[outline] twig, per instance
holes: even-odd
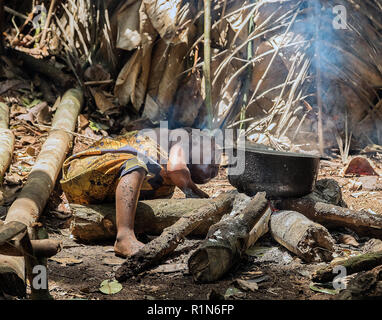
[[[6,6],[4,6],[4,11],[15,16],[16,16],[25,20],[29,19],[28,18],[27,16],[16,11]]]
[[[112,79],[108,79],[108,80],[92,81],[88,81],[84,82],[84,85],[96,85],[105,84],[109,84],[115,81]]]
[[[99,139],[90,137],[77,133],[76,133],[72,131],[66,130],[62,130],[64,131],[72,135],[77,137],[91,140],[96,141],[100,140]],[[53,129],[52,126],[43,125],[35,123],[33,123],[34,126],[39,127],[45,128],[48,129]],[[63,129],[59,129],[61,130]]]
[[[50,6],[48,12],[47,18],[44,25],[41,37],[39,44],[40,49],[41,48],[44,46],[45,42],[45,40],[48,28],[49,28],[50,23],[53,11],[56,1],[57,0],[51,0]]]

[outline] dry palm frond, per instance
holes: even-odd
[[[344,156],[349,152],[351,136],[356,132],[356,136],[362,140],[361,136],[365,133],[377,140],[381,137],[379,125],[382,121],[382,110],[378,109],[379,93],[382,88],[382,39],[381,35],[382,15],[382,1],[340,0],[334,4],[327,0],[301,1],[296,0],[276,1],[261,0],[257,2],[255,11],[260,17],[254,31],[240,44],[230,50],[214,75],[219,76],[227,66],[236,61],[242,64],[231,74],[222,89],[227,90],[234,79],[240,79],[241,74],[253,63],[253,71],[259,78],[252,89],[252,96],[247,105],[247,113],[251,121],[243,118],[239,122],[240,111],[233,112],[224,124],[229,127],[239,126],[243,123],[250,123],[245,134],[253,137],[255,132],[269,135],[274,138],[272,143],[281,138],[288,137],[293,141],[299,138],[299,132],[309,130],[318,137],[321,129],[321,151],[324,145],[333,142],[334,135],[328,134],[330,128],[329,123],[336,122],[340,126],[344,123],[343,110],[347,110],[349,117],[345,125],[346,129],[352,131],[350,138],[347,131],[345,138],[345,146],[341,149]],[[274,48],[257,54],[248,62],[240,58],[240,51],[248,42],[255,40],[258,45],[264,40]],[[336,31],[333,26],[333,22],[336,17],[332,10],[334,5],[343,5],[347,10],[347,29]],[[264,82],[274,78],[278,71],[274,64],[276,59],[281,59],[289,71],[277,81],[264,86]],[[308,110],[301,101],[311,106]],[[318,113],[319,120],[313,116]],[[234,39],[239,38],[236,32]],[[363,125],[362,130],[356,127]]]
[[[111,29],[109,13],[110,8],[104,8],[105,2],[100,0],[93,1],[91,0],[71,0],[69,1],[63,1],[58,3],[55,10],[54,19],[51,24],[53,29],[57,30],[57,35],[64,49],[63,54],[59,53],[68,64],[81,83],[82,83],[82,73],[87,65],[92,65],[98,49],[103,45],[109,59],[109,61],[104,61],[112,66],[116,64],[113,52],[115,48],[114,40],[111,34]]]

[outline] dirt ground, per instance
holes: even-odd
[[[310,289],[310,275],[321,264],[306,264],[275,242],[268,234],[259,240],[254,250],[243,258],[242,262],[221,280],[208,284],[196,284],[187,270],[187,261],[189,256],[196,248],[201,239],[188,239],[161,265],[124,283],[121,291],[113,295],[107,295],[100,292],[99,288],[102,281],[113,278],[114,273],[123,260],[113,254],[113,242],[88,245],[75,242],[68,228],[70,219],[57,218],[52,212],[46,212],[43,222],[47,229],[50,238],[63,240],[63,251],[48,261],[50,294],[56,299],[122,299],[168,299],[172,300],[207,299],[216,296],[221,297],[226,295],[226,299],[299,300],[317,300],[333,299],[333,295],[317,292]],[[343,176],[344,168],[339,160],[322,161],[318,179],[329,178],[337,180],[342,188],[344,200],[350,208],[371,210],[377,214],[381,214],[382,192],[378,186],[379,177],[371,190],[366,190],[357,182],[362,181],[370,189],[365,178]],[[222,169],[218,177],[206,185],[202,186],[203,190],[213,196],[221,192],[233,189],[226,178],[226,169]],[[358,238],[349,230],[334,230],[332,234],[347,233],[355,237],[360,245],[356,247],[344,244],[338,244],[339,256],[347,256],[361,252],[362,246],[368,239]],[[258,289],[254,292],[242,290],[236,283],[236,279],[252,280],[257,279]],[[380,160],[378,155],[368,158],[378,173],[382,173]],[[183,195],[178,189],[174,197],[182,199]],[[143,236],[141,240],[146,242],[150,240],[151,236]]]

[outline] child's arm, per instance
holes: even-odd
[[[167,173],[172,182],[184,192],[187,198],[196,198],[194,197],[203,198],[209,198],[208,194],[198,188],[196,184],[192,181],[190,172],[188,168],[184,151],[180,144],[176,144],[171,147],[167,167]]]

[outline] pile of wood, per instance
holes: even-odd
[[[317,182],[315,189],[312,193],[301,198],[272,201],[266,200],[266,193],[259,193],[245,202],[239,210],[233,209],[235,200],[239,197],[237,192],[225,193],[214,199],[194,199],[148,200],[139,202],[135,227],[137,231],[157,235],[155,239],[147,244],[136,255],[129,257],[117,273],[117,278],[121,281],[141,273],[168,258],[187,235],[205,236],[205,238],[191,255],[188,261],[189,270],[195,281],[202,282],[216,281],[226,275],[233,266],[240,262],[244,252],[269,231],[274,240],[307,263],[332,261],[336,242],[327,229],[335,227],[346,227],[360,234],[382,239],[382,218],[367,212],[348,210],[342,199],[341,190],[337,182],[329,178]],[[70,231],[78,240],[87,242],[115,237],[115,205],[109,204],[84,206],[71,204],[73,218]]]
[[[224,193],[217,198],[208,200],[200,199],[149,200],[140,202],[138,206],[136,227],[139,232],[147,232],[160,235],[145,245],[138,253],[128,258],[117,271],[116,278],[121,281],[140,274],[167,259],[183,240],[190,234],[205,236],[195,251],[193,251],[188,260],[189,271],[196,282],[212,282],[221,279],[236,265],[240,262],[246,250],[255,244],[257,240],[269,231],[274,240],[307,263],[330,262],[336,249],[336,242],[327,228],[344,226],[360,234],[364,234],[368,231],[369,236],[382,239],[382,218],[367,212],[348,210],[342,199],[340,187],[335,180],[325,179],[317,182],[314,192],[301,198],[272,201],[266,200],[266,193],[259,193],[248,201],[238,210],[233,210],[235,200],[239,195],[235,192]],[[73,218],[71,230],[78,240],[87,241],[115,237],[115,214],[114,205],[91,205],[93,206],[72,205]],[[380,256],[376,254],[375,260],[364,263],[371,268],[379,265]],[[328,280],[325,275],[334,278],[331,270],[322,272],[321,280]]]

